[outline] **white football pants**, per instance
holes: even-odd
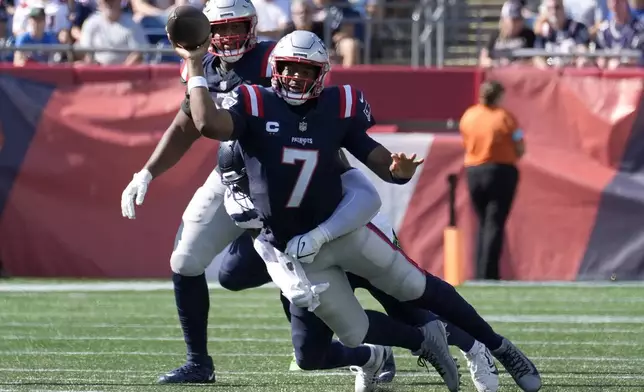
[[[224,196],[226,188],[221,182],[220,174],[213,170],[203,185],[197,190],[184,212],[182,222],[176,235],[174,247],[170,262],[172,271],[178,274],[186,276],[197,276],[203,274],[216,256],[228,245],[243,233],[243,229],[239,228],[229,216],[224,206]]]

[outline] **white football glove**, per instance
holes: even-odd
[[[327,290],[329,286],[329,283],[324,283],[311,286],[301,284],[296,287],[291,288],[290,292],[284,294],[294,306],[302,308],[307,308],[308,311],[312,312],[320,305],[319,294]]]
[[[136,200],[136,205],[140,205],[142,204],[150,182],[153,178],[151,173],[146,169],[144,169],[139,172],[135,173],[132,180],[125,189],[122,194],[121,204],[122,216],[131,219],[135,219],[135,208],[134,204]]]
[[[318,227],[305,234],[296,236],[288,242],[284,253],[289,256],[302,263],[309,263],[313,262],[320,249],[328,240],[328,236]]]

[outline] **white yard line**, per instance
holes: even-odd
[[[172,290],[172,283],[169,281],[133,281],[93,282],[89,281],[69,283],[55,282],[48,283],[44,282],[32,283],[0,283],[0,292],[99,292],[122,291],[149,291]],[[472,281],[464,284],[467,287],[561,287],[605,288],[608,287],[644,287],[644,282],[532,282],[514,281],[492,282],[476,282]],[[209,288],[214,289],[223,289],[217,282],[209,282]],[[262,288],[276,288],[274,284],[270,283]]]
[[[49,336],[27,335],[0,335],[0,340],[38,341],[137,341],[182,342],[185,340],[181,337],[158,337],[144,336],[140,337],[126,336]],[[533,341],[515,340],[514,343],[518,345],[547,346],[633,346],[633,341],[608,341],[604,340],[600,341],[595,340],[579,341],[574,341],[566,340],[562,341],[556,340],[549,340],[543,341],[537,340]],[[212,337],[207,340],[214,342],[248,342],[271,343],[291,343],[291,339],[285,338],[224,338]]]
[[[541,314],[528,315],[506,314],[487,314],[483,313],[483,317],[489,322],[496,323],[521,324],[637,324],[644,324],[644,316],[616,316],[594,315],[563,315]],[[18,312],[10,312],[4,311],[0,312],[0,321],[9,319],[24,318],[31,318],[52,320],[75,318],[87,320],[93,318],[113,318],[119,315],[113,313],[116,309],[107,309],[102,312],[74,311],[40,311],[36,313]],[[257,320],[268,319],[285,319],[285,315],[276,309],[275,314],[240,313],[228,314],[222,314],[221,317],[227,319],[253,319]],[[176,323],[176,314],[127,314],[127,317],[142,320],[155,320],[161,322]]]
[[[311,371],[294,372],[284,371],[217,371],[217,375],[239,376],[243,377],[260,375],[261,376],[287,376],[318,377],[341,376],[354,376],[350,371],[329,371],[325,372]],[[541,375],[545,381],[555,379],[560,379],[567,380],[571,379],[628,380],[644,380],[644,375],[630,375],[600,374],[557,374],[545,373]],[[25,382],[30,381],[37,381],[44,382],[53,381],[71,383],[78,383],[89,384],[99,381],[95,379],[67,377],[62,381],[56,376],[21,377],[23,381],[11,382],[3,382],[4,386],[15,385],[20,385]],[[440,376],[434,372],[397,372],[395,377],[404,378],[434,378],[439,379]],[[127,374],[132,374],[131,380],[140,379],[142,378],[135,375],[151,375],[158,374],[158,372],[138,371],[121,372],[119,378],[126,377]],[[499,377],[506,378],[510,378],[506,373],[502,373]],[[37,372],[40,369],[37,369],[33,372]]]
[[[640,281],[567,281],[534,281],[536,282],[526,281],[467,281],[462,285],[469,287],[551,287],[564,287],[599,288],[616,287],[620,288],[625,287],[644,287],[644,282]]]
[[[575,334],[596,334],[600,333],[637,334],[644,334],[644,323],[640,328],[604,328],[600,327],[594,328],[574,328],[576,327],[557,328],[523,327],[513,326],[503,328],[503,332],[534,333]],[[90,329],[138,329],[146,331],[153,330],[180,330],[179,323],[169,324],[123,324],[101,323],[74,323],[73,328]],[[212,324],[208,326],[208,330],[258,330],[281,331],[290,331],[290,325],[285,322],[279,325],[226,324]],[[52,329],[61,328],[68,329],[68,326],[55,323],[23,322],[10,322],[4,323],[0,322],[0,328],[37,328]]]
[[[72,283],[62,283],[58,282],[46,283],[0,283],[0,292],[101,292],[124,291],[171,291],[173,286],[171,281],[163,282],[156,281],[152,282],[148,281],[128,281],[126,282],[104,282],[98,283],[94,282]],[[220,289],[224,289],[217,283],[210,282],[207,287],[215,290]],[[261,287],[264,288],[277,288],[273,283]]]
[[[71,352],[65,351],[0,351],[0,357],[5,356],[23,356],[27,355],[42,356],[51,355],[58,356],[157,356],[182,357],[183,353],[155,352],[103,351],[99,352],[89,351],[75,351]],[[577,356],[566,357],[540,356],[532,356],[529,358],[539,363],[565,361],[585,363],[586,362],[607,362],[620,363],[620,362],[637,364],[644,363],[644,358],[607,357]],[[289,352],[279,353],[265,353],[261,352],[245,353],[221,353],[217,352],[212,355],[215,361],[217,357],[229,358],[227,357],[259,357],[290,358],[293,354]],[[29,368],[0,368],[0,371],[12,372],[29,371],[39,371]],[[91,372],[95,370],[87,369],[51,369],[45,368],[44,372],[63,371],[67,370],[71,371],[75,370]],[[411,359],[416,358],[406,352],[402,357]],[[100,369],[95,372],[112,372],[108,369]],[[399,352],[395,358],[400,358]]]

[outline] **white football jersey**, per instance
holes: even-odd
[[[263,224],[250,198],[240,193],[235,193],[229,188],[226,189],[224,204],[227,212],[231,217],[238,227],[245,229],[263,229]],[[395,232],[387,216],[379,212],[372,220],[371,223],[378,228],[381,232],[385,234],[392,243],[397,244]]]

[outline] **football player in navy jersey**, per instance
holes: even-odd
[[[194,383],[211,382],[215,380],[214,366],[207,349],[207,327],[209,308],[209,296],[205,271],[217,254],[244,232],[234,224],[223,208],[223,195],[226,188],[221,183],[220,176],[215,170],[197,191],[184,212],[170,260],[177,309],[187,348],[187,362],[182,366],[160,377],[159,383]],[[271,68],[268,61],[274,42],[257,42],[256,34],[257,16],[255,8],[249,0],[209,0],[204,11],[211,24],[212,36],[207,46],[209,50],[200,54],[199,63],[206,82],[209,99],[216,105],[220,105],[225,96],[242,83],[270,85]],[[141,205],[151,181],[175,165],[200,135],[191,118],[188,92],[173,122],[166,131],[143,169],[136,173],[122,194],[121,205],[123,217],[135,219],[135,205]],[[181,79],[185,84],[187,72],[186,64],[181,65]],[[282,299],[287,307],[288,300]]]
[[[237,290],[260,286],[270,282],[271,278],[261,258],[254,249],[252,235],[256,235],[264,226],[248,195],[249,187],[241,150],[237,141],[221,142],[219,149],[218,163],[223,183],[228,186],[225,197],[226,210],[237,224],[249,232],[233,242],[224,254],[219,277],[220,284],[228,289]],[[361,353],[369,354],[378,350],[392,352],[382,347],[369,346],[356,349],[346,348],[340,343],[331,339],[333,332],[317,317],[307,309],[290,305],[292,339],[295,360],[299,370],[314,370],[345,366],[356,366],[361,369],[353,369],[360,375],[365,374],[360,358]],[[394,230],[384,215],[378,213],[381,202],[376,190],[367,178],[357,169],[351,167],[341,151],[340,158],[345,169],[341,177],[343,188],[343,198],[333,215],[321,225],[332,240],[359,226],[371,222],[393,242],[398,243]],[[447,323],[448,343],[460,348],[467,361],[472,380],[478,392],[496,392],[498,388],[498,372],[491,354],[487,348],[453,325]],[[377,289],[367,280],[354,274],[346,273],[351,289],[362,288],[368,290],[390,316],[406,324],[421,327],[437,319],[437,317],[408,303],[404,303]],[[395,365],[392,353],[385,362],[388,366],[383,368],[378,376],[378,383],[390,382],[395,375]],[[237,282],[237,277],[250,274],[252,278]],[[361,375],[358,379],[359,388],[363,388],[364,384]],[[255,286],[245,286],[251,281]],[[234,271],[241,268],[245,271]]]
[[[331,242],[319,225],[331,216],[342,199],[341,172],[334,163],[339,149],[344,147],[385,181],[401,184],[409,181],[422,161],[402,154],[393,154],[365,133],[374,123],[370,108],[362,93],[348,85],[324,89],[324,80],[330,68],[329,56],[321,40],[311,32],[295,31],[280,40],[271,54],[272,88],[242,85],[222,103],[225,109],[218,109],[209,96],[201,60],[208,42],[191,51],[176,47],[177,53],[187,60],[190,107],[195,126],[202,135],[219,140],[238,139],[244,154],[250,196],[265,226],[253,244],[266,262],[300,262],[309,282],[310,296],[315,315],[324,321],[345,345],[355,347],[362,343],[409,348],[437,368],[451,392],[458,389],[458,373],[454,361],[444,360],[445,328],[439,323],[413,331],[380,313],[366,314],[351,291],[344,270],[369,279],[374,286],[399,300],[434,312],[465,331],[488,347],[524,391],[538,391],[541,387],[540,375],[532,362],[507,339],[497,334],[457,292],[451,285],[421,269],[372,225],[364,226]],[[365,383],[374,375],[365,373]]]

